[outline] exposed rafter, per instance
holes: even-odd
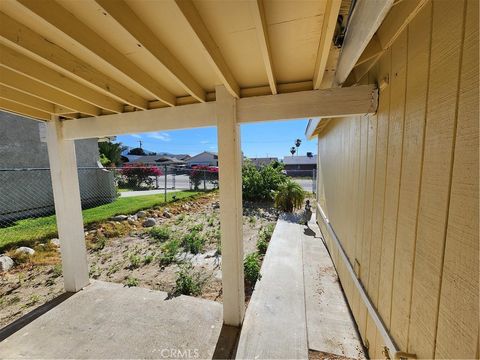
[[[200,42],[210,63],[224,85],[231,94],[237,98],[239,97],[240,93],[239,85],[233,76],[224,59],[218,47],[214,41],[193,3],[191,0],[172,0],[176,5],[196,39]]]
[[[31,108],[26,106],[6,99],[0,98],[0,109],[17,114],[39,120],[49,121],[51,116],[50,114],[36,109]]]
[[[390,9],[394,0],[375,1],[367,0],[358,0],[349,20],[348,27],[339,59],[335,77],[335,82],[340,85],[344,83],[353,68]]]
[[[331,48],[332,41],[342,0],[326,0],[325,12],[324,15],[320,40],[317,55],[314,73],[313,83],[314,89],[319,89],[321,86]]]
[[[18,53],[7,47],[0,44],[0,63],[1,65],[45,84],[53,87],[58,90],[69,94],[93,105],[118,113],[123,112],[123,105],[109,97],[94,90],[82,84],[64,76],[48,67],[33,60],[22,54]]]
[[[53,66],[68,72],[72,77],[95,86],[100,91],[107,95],[111,96],[132,106],[142,109],[147,109],[148,105],[147,101],[124,86],[100,72],[55,44],[39,35],[27,27],[0,12],[0,36],[7,41],[9,45],[19,50],[27,51],[47,61]]]
[[[55,103],[78,112],[94,116],[100,115],[100,109],[92,105],[51,87],[8,69],[4,67],[0,67],[0,82],[4,85],[37,97],[49,102]]]
[[[0,86],[0,98],[1,98],[25,105],[32,108],[52,114],[54,113],[54,104],[30,95],[24,93],[15,89],[3,86]]]
[[[175,96],[167,90],[148,74],[141,69],[117,50],[94,31],[85,25],[72,14],[53,0],[19,0],[19,2],[31,11],[67,35],[73,40],[80,44],[104,60],[130,78],[159,100],[171,106],[175,106]]]
[[[251,0],[250,3],[251,10],[255,25],[258,40],[268,79],[272,94],[277,94],[277,88],[273,65],[271,52],[269,42],[267,21],[266,20],[264,7],[263,0]]]
[[[205,102],[205,92],[194,78],[185,68],[170,52],[160,41],[156,36],[127,5],[123,0],[96,0],[97,3],[140,43],[146,49],[159,61],[167,72],[192,96],[201,102]]]

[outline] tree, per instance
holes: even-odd
[[[296,148],[295,147],[291,147],[290,152],[292,155],[293,156],[296,152]]]
[[[300,146],[302,141],[300,141],[302,140],[297,138],[295,142],[296,152],[298,156],[298,149]]]
[[[296,208],[300,208],[305,198],[305,193],[301,186],[297,183],[289,179],[280,185],[275,195],[275,206],[281,210],[288,212],[292,212]]]
[[[125,164],[123,168],[120,170],[120,174],[125,177],[127,187],[138,189],[145,185],[148,187],[151,186],[154,180],[154,177],[161,176],[163,172],[155,166],[146,165],[142,163],[135,164]]]
[[[134,148],[130,150],[128,154],[131,155],[139,155],[141,156],[146,155],[144,151],[141,147],[136,147],[138,148]]]
[[[117,166],[121,164],[121,153],[125,148],[121,143],[99,142],[98,145],[100,158],[100,162],[105,166]]]

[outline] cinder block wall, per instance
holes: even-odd
[[[479,155],[479,73],[478,0],[452,1],[436,0],[427,4],[366,76],[362,83],[378,83],[388,76],[390,82],[380,93],[378,113],[374,116],[362,116],[332,120],[319,135],[319,181],[318,186],[319,202],[326,213],[350,261],[384,323],[401,350],[416,354],[418,358],[478,358],[479,311],[479,206],[478,194]],[[371,358],[382,358],[383,339],[367,311],[323,223],[319,220],[362,337],[367,344]]]

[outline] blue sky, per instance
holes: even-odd
[[[296,120],[290,121],[270,122],[241,125],[242,149],[246,157],[274,157],[283,158],[283,156],[290,155],[289,150],[297,138],[302,139],[302,144],[299,149],[300,155],[305,155],[308,150],[316,154],[316,140],[307,141],[304,135],[308,120]],[[121,142],[125,145],[133,147],[139,147],[139,141],[142,141],[142,147],[148,150],[158,152],[183,153],[194,155],[205,150],[210,151],[217,151],[217,135],[216,128],[202,128],[198,129],[181,130],[161,132],[125,135],[117,137],[117,141]]]

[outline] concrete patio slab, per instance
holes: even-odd
[[[350,313],[348,304],[343,295],[342,289],[333,263],[321,238],[320,232],[316,224],[314,215],[309,224],[310,232],[305,231],[302,238],[304,271],[307,327],[308,343],[309,349],[326,353],[343,356],[348,358],[361,359],[365,358],[360,338],[356,329],[354,321]]]
[[[238,359],[308,359],[308,352],[306,330],[305,307],[302,253],[302,244],[301,240],[303,227],[296,223],[297,219],[291,216],[287,216],[278,220],[263,263],[261,272],[262,276],[261,280],[257,282],[255,290],[248,306],[240,336],[236,357]]]
[[[0,358],[24,358],[79,359],[93,358],[100,359],[209,358],[213,356],[222,327],[222,307],[220,303],[184,296],[168,299],[167,293],[140,288],[126,288],[119,284],[95,281],[88,286],[27,325],[0,343]]]

